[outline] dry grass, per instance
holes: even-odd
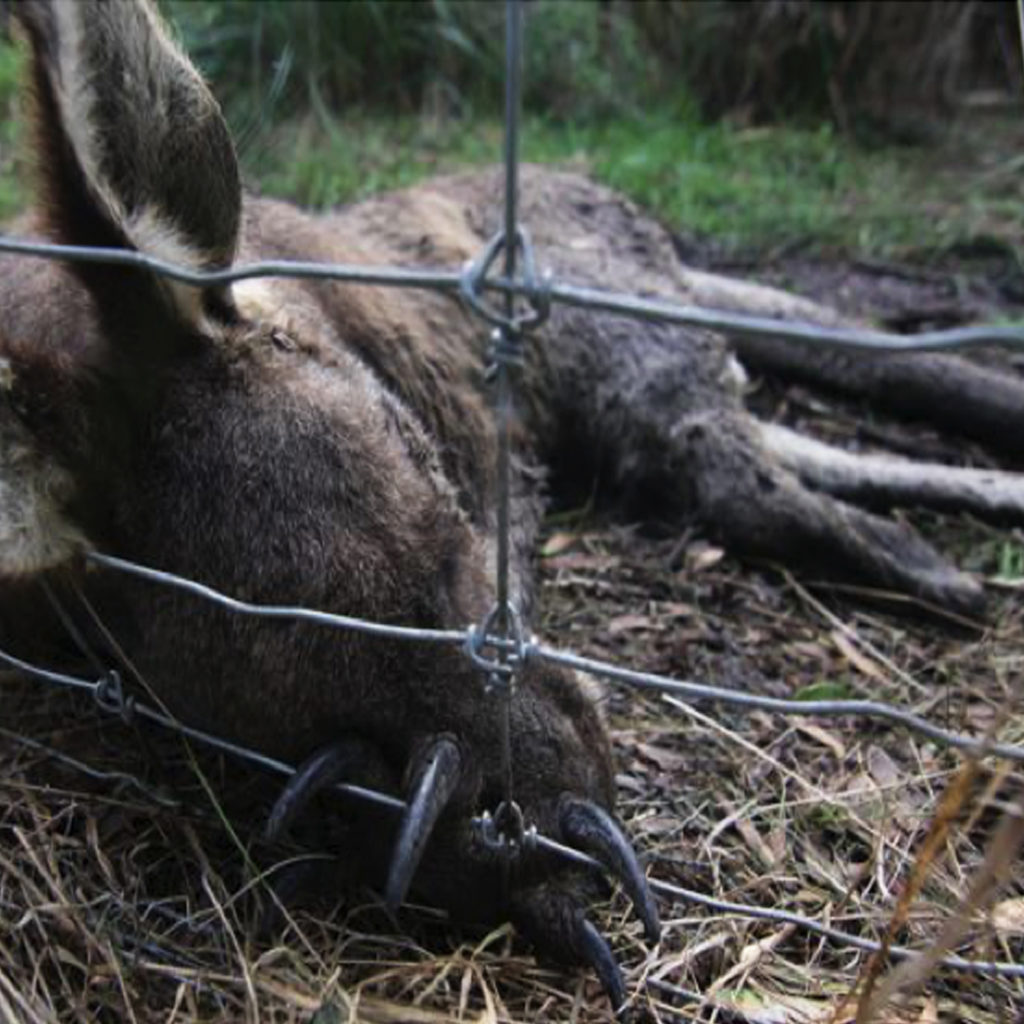
[[[1001,799],[1017,792],[1018,779],[991,765],[961,782],[957,758],[902,732],[859,720],[790,720],[709,708],[687,712],[669,699],[617,692],[610,699],[621,755],[626,813],[647,843],[653,873],[726,898],[805,913],[861,935],[882,940],[899,909],[893,939],[925,949],[965,898],[982,863]],[[571,549],[548,560],[549,617],[544,630],[610,659],[639,662],[650,669],[780,696],[827,687],[913,706],[952,727],[1020,739],[1024,726],[1019,710],[1022,616],[1018,597],[1005,593],[984,636],[899,618],[846,603],[838,593],[821,599],[787,578],[743,572],[708,545],[647,538],[616,530],[583,535]],[[774,1006],[783,1019],[831,1019],[864,971],[865,958],[794,933],[768,952],[763,943],[787,930],[781,926],[718,920],[697,913],[673,923],[650,973],[741,1006],[751,1019],[769,1019]],[[933,979],[915,1013],[933,1000],[943,1019],[995,1020],[1024,997],[1019,985],[944,975]],[[988,926],[980,913],[960,949],[968,954],[1020,960],[1022,935]],[[900,894],[913,883],[916,893],[900,908]],[[942,824],[937,842],[926,842],[936,819]],[[1022,904],[1003,903],[1001,920]],[[946,790],[955,794],[938,815]]]
[[[279,783],[155,730],[105,717],[89,700],[5,674],[0,684],[0,1021],[171,1024],[255,1022],[607,1021],[607,1003],[593,977],[540,965],[506,927],[487,935],[455,931],[436,910],[408,909],[392,922],[367,892],[347,889],[339,901],[282,914],[266,929],[271,877],[293,861],[320,857],[312,848],[268,849],[256,838]],[[1024,962],[1022,772],[988,759],[976,766],[904,730],[859,719],[784,719],[619,688],[606,691],[620,769],[620,808],[654,876],[726,900],[793,911],[861,936],[926,952]],[[576,514],[553,525],[540,560],[544,638],[562,647],[644,669],[774,696],[867,696],[908,706],[949,728],[1024,744],[1024,536],[951,519],[918,520],[939,545],[989,577],[992,611],[983,630],[912,614],[852,590],[815,587],[774,567],[742,566],[694,533],[616,526]],[[794,929],[662,901],[664,940],[649,951],[624,899],[595,911],[625,967],[636,1010],[649,1019],[804,1024],[861,1020],[987,1024],[1021,1021],[1024,982],[957,974],[923,959],[902,968]],[[865,436],[863,411],[801,391],[762,385],[752,398],[760,410],[838,443]],[[884,440],[910,451],[940,443],[932,435],[886,426]],[[321,857],[325,873],[337,884],[341,869]]]
[[[268,888],[252,860],[273,863],[255,841],[271,788],[266,780],[202,753],[193,765],[177,739],[101,717],[86,700],[9,677],[2,680],[5,713],[0,798],[0,1018],[21,1021],[371,1021],[607,1019],[607,1007],[593,978],[539,966],[505,928],[486,936],[454,934],[436,912],[407,910],[397,930],[366,894],[350,893],[344,905],[298,913],[265,939],[257,936]],[[1024,894],[1012,835],[986,868],[985,853],[1005,802],[1018,794],[1019,778],[996,763],[964,773],[959,758],[898,730],[858,720],[781,720],[617,690],[607,696],[620,760],[622,809],[655,875],[724,898],[808,914],[857,934],[928,950],[951,921],[959,922],[949,945],[965,955],[1014,961],[1024,957]],[[784,695],[826,685],[914,706],[953,727],[1021,741],[1024,725],[1017,703],[1024,623],[1018,592],[996,589],[992,620],[983,635],[866,610],[835,593],[813,594],[781,573],[745,571],[698,538],[644,536],[634,529],[590,526],[554,534],[543,562],[546,635],[586,653],[765,693]],[[723,917],[682,905],[662,907],[667,926],[659,949],[647,951],[627,907],[618,899],[600,913],[642,1006],[657,1019],[698,1019],[773,1021],[853,1020],[862,987],[883,991],[889,966],[781,925]],[[1024,985],[928,970],[899,1010],[892,1003],[872,1020],[1005,1022],[1024,1001]],[[101,779],[15,738],[16,732],[98,771],[125,773]],[[977,893],[976,879],[1009,883]],[[703,993],[704,1009],[678,992]],[[219,808],[207,797],[206,784],[224,799]]]

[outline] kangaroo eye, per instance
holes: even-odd
[[[274,328],[271,332],[270,338],[273,345],[280,350],[291,352],[296,350],[297,346],[295,341],[286,333],[278,328]]]

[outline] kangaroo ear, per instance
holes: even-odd
[[[126,247],[197,270],[229,266],[236,250],[241,204],[239,176],[231,138],[218,106],[201,77],[172,40],[149,0],[23,0],[13,11],[31,42],[36,146],[44,211],[52,237],[69,244]],[[115,287],[124,294],[123,270],[91,266],[76,270],[90,287]],[[195,289],[171,288],[175,302],[195,305]]]
[[[22,577],[66,563],[85,546],[85,538],[63,512],[73,493],[72,476],[41,450],[37,440],[19,420],[13,409],[13,371],[9,362],[0,355],[0,581]]]

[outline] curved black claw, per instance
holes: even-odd
[[[559,822],[561,833],[565,841],[592,855],[622,883],[627,894],[632,901],[643,923],[648,940],[654,944],[659,940],[661,928],[659,914],[646,878],[637,860],[634,850],[615,819],[599,805],[588,800],[567,797],[562,804]]]
[[[288,782],[272,808],[264,830],[266,840],[273,841],[280,837],[318,793],[339,782],[362,776],[380,761],[380,754],[371,744],[355,737],[345,737],[317,751],[302,764]]]
[[[577,939],[577,947],[582,959],[595,971],[612,1005],[613,1010],[618,1018],[626,1001],[626,990],[621,971],[607,942],[600,932],[589,920],[580,915]]]
[[[427,843],[436,822],[458,784],[461,773],[461,758],[454,740],[442,736],[429,745],[421,754],[416,770],[412,773],[413,786],[392,858],[385,894],[385,904],[392,912],[403,902]]]
[[[620,969],[606,940],[599,931],[585,916],[579,896],[555,883],[547,882],[526,890],[512,892],[510,906],[511,917],[518,930],[541,951],[560,963],[587,966],[597,974],[617,1016],[621,1015],[626,999],[626,989]]]

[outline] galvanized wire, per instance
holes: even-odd
[[[680,681],[659,674],[640,672],[534,643],[526,650],[527,657],[533,657],[631,686],[662,691],[690,700],[713,700],[732,705],[788,715],[809,716],[832,716],[855,715],[877,718],[900,724],[941,744],[977,756],[989,754],[1024,763],[1024,747],[974,738],[946,730],[904,708],[868,700],[798,700],[760,696],[687,681]]]
[[[837,943],[873,953],[881,951],[883,946],[876,941],[857,936],[801,915],[778,909],[753,906],[719,899],[663,881],[651,878],[650,885],[654,891],[673,899],[700,905],[719,913],[736,915],[784,924],[789,924]],[[943,967],[963,972],[1013,978],[1024,978],[1024,964],[971,960],[954,955],[942,957],[938,962]],[[910,959],[922,955],[917,951],[900,946],[886,946],[886,952],[894,960]]]
[[[551,282],[547,292],[548,300],[576,307],[602,311],[637,318],[700,327],[735,335],[772,338],[832,348],[868,351],[879,353],[924,352],[992,346],[1024,348],[1024,327],[1001,325],[983,325],[902,335],[866,329],[829,327],[795,320],[788,321],[690,305],[686,306],[656,298],[644,298],[590,288]]]
[[[61,245],[0,235],[0,250],[25,256],[68,262],[101,263],[147,269],[162,276],[198,287],[213,287],[247,279],[276,277],[332,280],[369,285],[437,291],[454,295],[480,289],[521,297],[537,305],[552,302],[636,318],[706,328],[737,335],[774,338],[832,348],[888,353],[928,352],[994,346],[1024,349],[1024,327],[1001,325],[981,325],[903,335],[859,328],[840,328],[713,309],[559,282],[551,277],[542,282],[501,277],[469,278],[468,269],[405,268],[281,260],[256,262],[213,271],[198,271],[127,249]]]
[[[446,644],[465,644],[468,638],[465,631],[431,629],[385,624],[354,617],[334,614],[301,607],[257,604],[236,599],[203,584],[174,574],[94,551],[87,551],[85,555],[86,559],[98,565],[154,582],[174,587],[213,602],[231,611],[260,618],[285,619],[350,630],[389,639]]]
[[[522,344],[522,334],[514,322],[516,296],[508,293],[505,297],[505,323],[499,324],[494,353],[495,387],[495,417],[497,440],[496,519],[496,611],[494,629],[498,639],[507,640],[511,634],[513,617],[510,598],[511,479],[511,424],[513,413],[511,370]],[[505,276],[512,281],[516,276],[516,257],[519,246],[518,223],[518,138],[522,33],[522,7],[518,0],[506,0],[506,36],[504,150],[504,220],[503,259]],[[515,805],[511,710],[515,682],[514,671],[509,671],[509,652],[504,645],[498,648],[497,657],[502,671],[489,677],[488,681],[492,694],[499,702],[500,761],[503,802],[494,815],[503,851],[503,887],[507,896],[510,880],[512,844],[521,842],[522,816]]]
[[[88,551],[85,557],[98,565],[189,592],[239,614],[310,622],[325,627],[355,630],[387,638],[457,644],[467,649],[472,657],[483,643],[523,660],[538,659],[635,687],[662,691],[687,700],[711,700],[730,705],[788,715],[809,716],[835,716],[854,715],[882,719],[920,733],[938,743],[976,756],[993,755],[1024,763],[1024,746],[979,739],[944,729],[901,706],[866,700],[794,700],[752,694],[625,668],[534,642],[523,643],[514,638],[491,635],[492,616],[488,618],[483,628],[473,625],[464,630],[437,630],[389,625],[297,607],[259,605],[237,600],[213,588],[171,573],[146,567],[123,559]]]
[[[126,772],[99,769],[33,738],[0,726],[0,736],[27,749],[34,751],[48,759],[64,765],[85,776],[101,782],[130,787],[160,806],[172,809],[182,809],[182,802],[176,798],[169,796],[155,787],[146,784],[137,777]]]
[[[95,680],[89,680],[37,666],[0,649],[0,663],[25,674],[53,684],[89,694],[101,709],[124,719],[142,718],[224,753],[240,758],[258,766],[282,775],[292,776],[296,769],[284,762],[181,722],[175,718],[123,694],[120,679],[116,672],[110,672]],[[405,810],[404,801],[367,788],[349,784],[337,784],[334,788],[342,794],[355,797],[397,810]]]
[[[284,762],[186,725],[168,715],[123,695],[115,672],[96,680],[88,680],[36,666],[0,649],[0,663],[23,673],[76,691],[89,693],[104,712],[126,718],[139,717],[255,765],[286,776],[294,774],[295,769]],[[699,905],[720,913],[792,925],[835,943],[874,953],[882,949],[881,944],[792,912],[722,900],[651,877],[649,884],[654,891],[672,899]],[[997,961],[968,960],[957,956],[944,956],[938,963],[945,968],[962,972],[1024,979],[1024,965]],[[603,865],[588,854],[541,834],[533,833],[529,839],[536,847],[569,862],[591,870],[604,871]],[[403,813],[407,805],[402,800],[379,791],[351,784],[339,783],[333,788],[342,795],[368,801],[397,813]],[[906,959],[919,955],[916,951],[891,945],[886,952],[894,959]],[[120,782],[122,776],[116,775],[112,780]],[[36,749],[47,750],[39,744]]]
[[[0,252],[9,252],[25,256],[74,263],[95,263],[149,270],[163,277],[198,287],[214,287],[248,279],[267,278],[290,278],[343,281],[357,284],[458,292],[464,271],[380,267],[332,263],[285,260],[271,260],[237,264],[221,270],[197,270],[124,248],[80,246],[49,243],[0,235]]]

